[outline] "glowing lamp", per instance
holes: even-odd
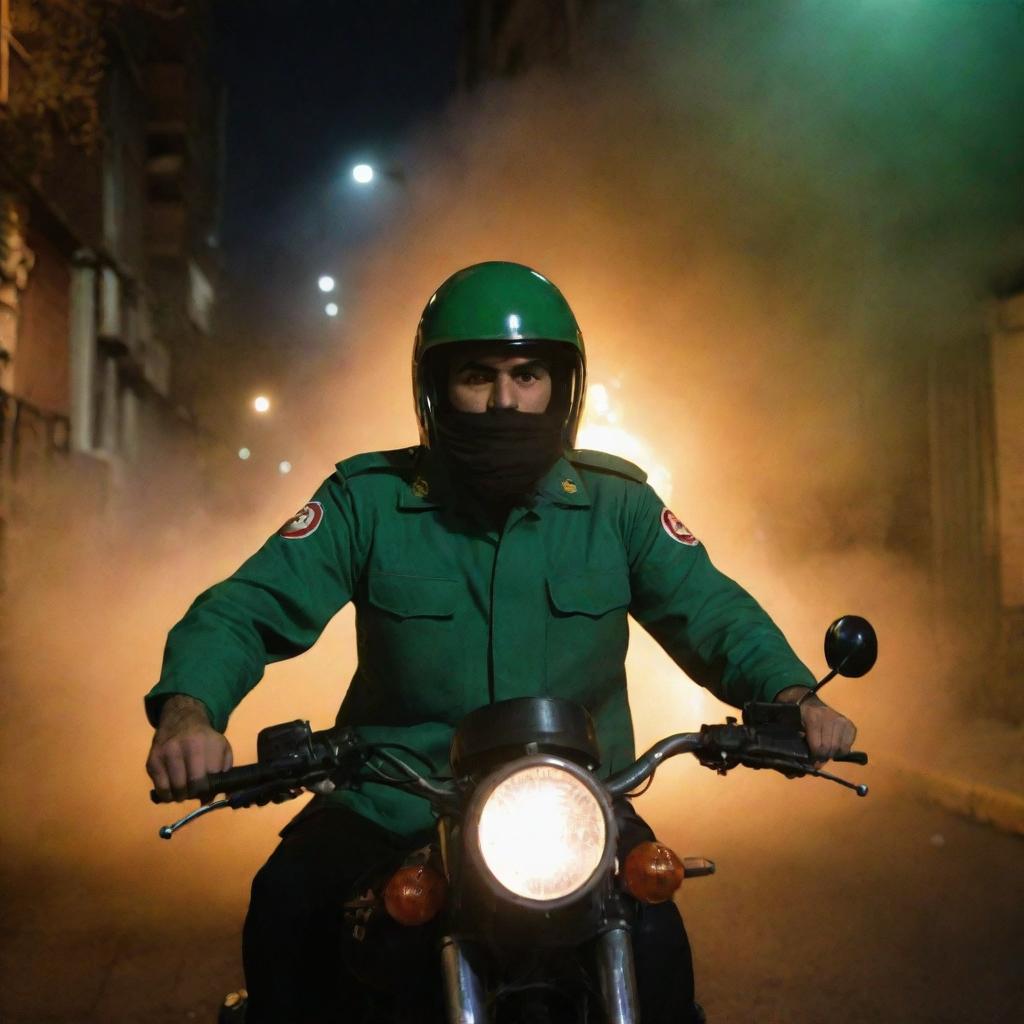
[[[403,925],[414,926],[423,924],[434,918],[444,905],[447,891],[446,879],[438,872],[427,865],[414,865],[401,868],[392,875],[385,888],[384,901],[387,912],[394,920]]]
[[[657,904],[669,900],[680,886],[685,874],[684,865],[678,856],[667,846],[653,841],[648,841],[635,846],[626,857],[620,876],[627,891],[639,901],[648,904]]]
[[[483,862],[495,881],[505,890],[523,899],[548,902],[572,896],[587,888],[605,858],[607,831],[604,811],[591,783],[558,764],[536,763],[521,768],[493,787],[481,809],[476,839]]]

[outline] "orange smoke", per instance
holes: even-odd
[[[102,517],[80,512],[75,493],[55,487],[13,537],[4,660],[4,846],[9,861],[57,866],[71,879],[100,878],[102,912],[171,914],[241,908],[250,877],[295,806],[213,816],[165,844],[155,834],[173,811],[149,806],[143,764],[150,737],[140,698],[158,675],[163,637],[197,592],[232,570],[306,499],[338,459],[359,451],[405,446],[416,439],[409,384],[410,345],[421,308],[438,283],[460,266],[495,258],[526,262],[557,282],[572,304],[586,337],[593,391],[583,440],[639,460],[718,565],[757,595],[813,669],[822,672],[821,635],[836,614],[855,611],[876,622],[883,654],[868,682],[834,682],[825,694],[858,721],[866,749],[903,744],[908,721],[940,721],[948,688],[933,679],[926,568],[890,538],[902,502],[924,485],[918,383],[922,357],[934,340],[971,325],[975,288],[1000,238],[987,219],[966,217],[968,195],[997,181],[970,166],[961,182],[925,173],[913,131],[867,151],[852,150],[838,111],[860,85],[858,36],[833,32],[829,51],[788,65],[803,119],[785,120],[762,79],[774,56],[792,58],[792,25],[782,17],[770,35],[755,18],[726,14],[657,35],[642,23],[615,65],[584,53],[574,75],[540,71],[461,99],[407,147],[408,187],[377,243],[339,255],[348,297],[328,354],[294,359],[274,405],[299,453],[290,476],[235,476],[212,507],[187,467],[169,458]],[[330,722],[354,666],[351,611],[343,611],[309,655],[274,667],[230,722],[237,764],[252,758],[258,728],[290,718]],[[688,682],[644,634],[635,630],[628,668],[639,743],[721,717],[726,710]],[[645,805],[655,824],[670,826],[685,800],[704,800],[717,780],[691,763],[663,768]],[[733,786],[737,806],[764,808],[761,794],[783,791],[761,776]],[[919,67],[898,65],[927,97],[937,71],[932,53]],[[950,153],[975,134],[970,120],[947,126]],[[903,160],[892,175],[874,165],[888,153]],[[936,226],[924,247],[913,233],[923,223]],[[870,46],[874,61],[899,58]]]

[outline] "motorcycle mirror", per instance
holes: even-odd
[[[868,619],[854,615],[845,615],[834,621],[826,631],[824,645],[825,658],[833,675],[855,678],[865,675],[874,665],[877,659],[878,648],[876,634]]]

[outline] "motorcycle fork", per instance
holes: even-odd
[[[482,974],[474,964],[470,944],[448,932],[441,940],[440,950],[447,1024],[486,1024],[486,993]],[[442,862],[449,885],[457,870],[457,846],[455,832],[458,826],[448,816],[438,819],[438,838]],[[449,891],[457,899],[459,894]]]
[[[615,893],[609,896],[605,905],[605,922],[602,930],[593,941],[596,972],[604,1006],[607,1024],[639,1024],[639,1016],[631,928],[622,897]],[[447,1017],[447,1024],[487,1024],[486,985],[472,944],[448,932],[441,940],[441,955]],[[454,825],[450,819],[441,818],[438,823],[439,846],[446,874],[450,882],[456,866],[453,861],[457,855],[453,833]]]
[[[445,991],[445,1001],[448,1024],[486,1024],[486,999],[484,982],[481,974],[474,964],[469,944],[451,935],[442,938],[441,949],[442,967]]]
[[[620,898],[617,894],[612,896],[606,907],[606,924],[594,941],[595,965],[606,1016],[607,1024],[639,1024],[639,1014],[631,927]]]

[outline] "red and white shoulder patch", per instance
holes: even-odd
[[[700,542],[673,512],[666,507],[661,511],[661,524],[667,534],[676,542],[689,546],[697,546]]]
[[[317,501],[312,501],[307,504],[279,529],[278,535],[286,539],[301,539],[309,536],[316,531],[323,519],[324,514],[322,504]]]

